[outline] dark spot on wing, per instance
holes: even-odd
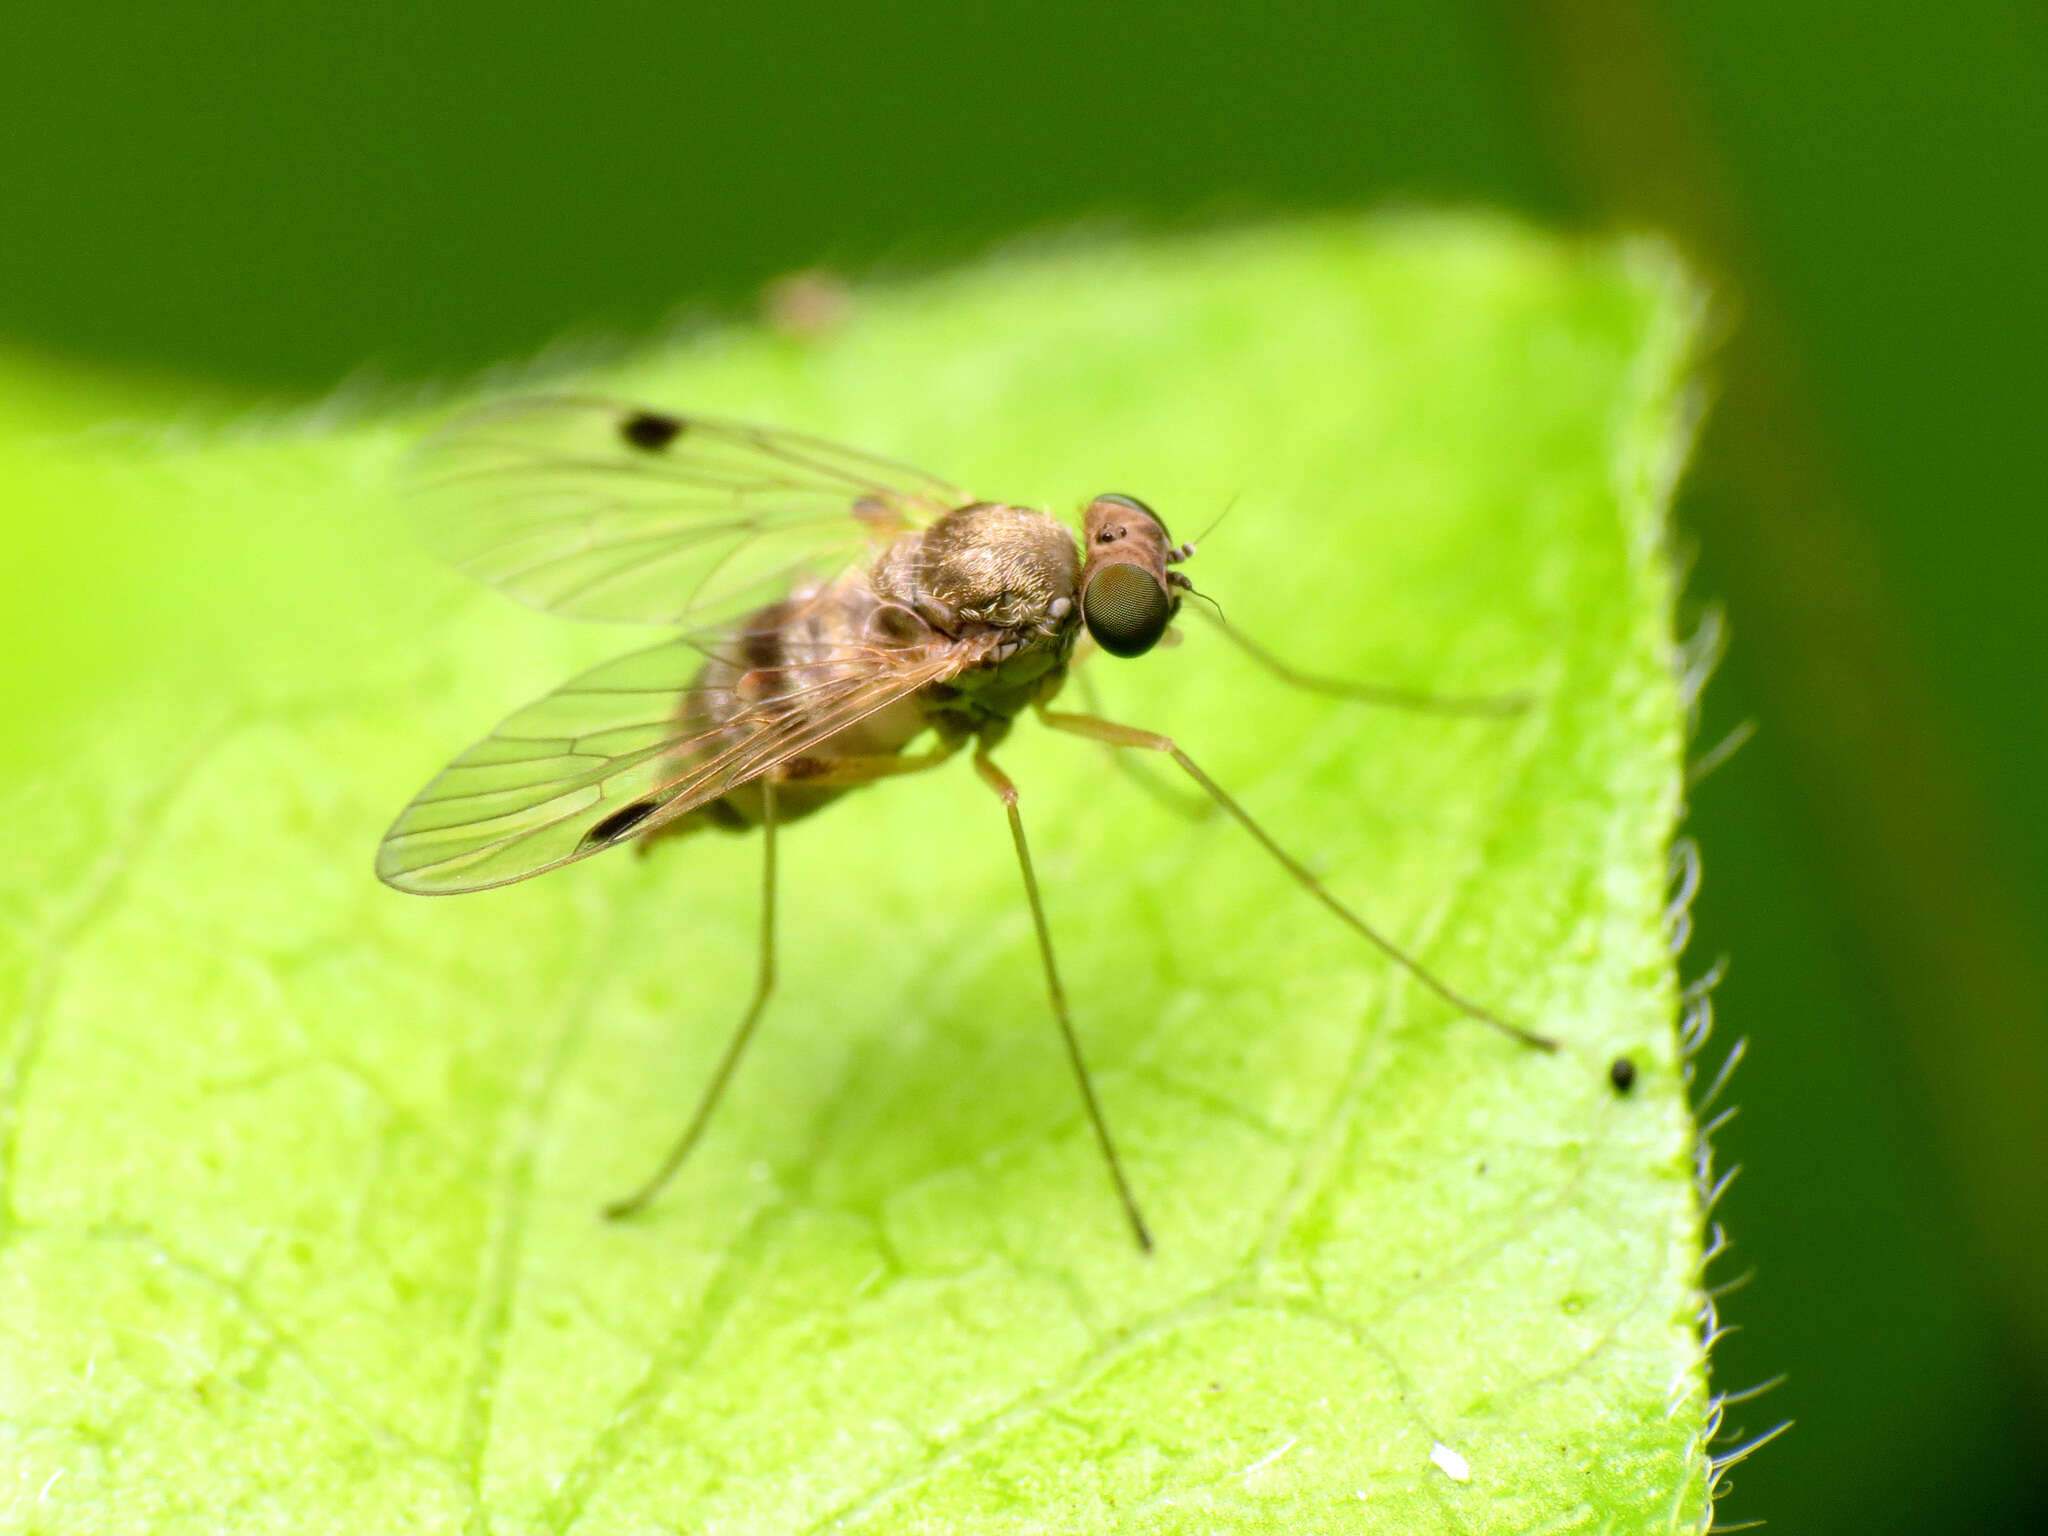
[[[1618,1092],[1627,1093],[1633,1086],[1637,1077],[1637,1068],[1631,1059],[1625,1055],[1614,1059],[1610,1066],[1608,1075],[1613,1086]]]
[[[685,424],[681,417],[650,411],[638,411],[626,416],[619,426],[620,435],[629,446],[646,451],[657,451],[666,447],[683,432]]]
[[[606,816],[590,828],[583,840],[584,847],[594,847],[613,842],[632,830],[661,807],[661,801],[650,799],[631,804]]]

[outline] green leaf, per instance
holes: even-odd
[[[717,330],[609,372],[602,384],[658,402],[788,424],[921,463],[985,493],[1067,509],[1105,488],[1139,493],[1187,537],[1231,509],[1188,569],[1235,623],[1303,668],[1443,691],[1532,690],[1534,707],[1505,721],[1366,708],[1287,688],[1196,623],[1179,649],[1089,664],[1110,716],[1167,732],[1342,895],[1467,992],[1566,1043],[1547,1057],[1455,1014],[1318,908],[1226,817],[1186,818],[1113,771],[1103,750],[1021,722],[1001,757],[1018,784],[1079,1029],[1159,1248],[1141,1257],[1122,1224],[1051,1022],[1002,813],[967,769],[871,788],[784,834],[781,989],[705,1145],[645,1219],[598,1219],[666,1148],[734,1023],[754,966],[758,843],[709,836],[472,897],[421,901],[379,886],[370,859],[387,820],[444,760],[525,699],[645,635],[554,621],[470,586],[415,548],[387,476],[418,425],[328,404],[293,415],[53,435],[51,426],[138,408],[104,380],[0,439],[21,554],[0,899],[0,1181],[0,1524],[26,1531],[1629,1531],[1697,1528],[1709,1515],[1699,1237],[1664,906],[1683,740],[1662,519],[1684,448],[1695,294],[1653,249],[1564,243],[1482,220],[1351,221],[1029,256],[860,297],[848,323],[820,341]],[[1607,1080],[1619,1053],[1641,1070],[1626,1096]]]

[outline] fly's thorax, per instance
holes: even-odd
[[[1090,634],[1105,651],[1124,658],[1141,655],[1157,643],[1178,610],[1181,591],[1190,589],[1186,577],[1168,568],[1193,554],[1193,545],[1173,545],[1162,520],[1148,505],[1128,495],[1106,494],[1094,498],[1083,515],[1085,564],[1079,578],[1078,591],[1083,620]]]
[[[1068,624],[1051,634],[1031,634],[1004,642],[980,665],[924,691],[925,702],[934,712],[979,733],[1009,721],[1034,704],[1050,700],[1063,682],[1078,630]]]
[[[1080,561],[1071,530],[1041,513],[1001,503],[974,503],[948,512],[928,528],[902,536],[888,547],[873,570],[876,595],[914,610],[943,633],[956,636],[978,630],[1002,630],[1049,636],[1068,628],[1074,609]]]

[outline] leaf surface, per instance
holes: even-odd
[[[1112,769],[1102,749],[1021,723],[1007,745],[1085,1050],[1160,1246],[1141,1258],[1121,1222],[1051,1023],[1001,811],[967,769],[873,787],[784,835],[781,989],[705,1145],[658,1207],[631,1224],[597,1218],[667,1147],[735,1021],[753,970],[758,844],[711,835],[458,900],[403,897],[371,876],[376,839],[418,785],[501,716],[585,666],[658,636],[548,619],[471,585],[416,549],[389,475],[425,421],[345,411],[74,432],[92,405],[70,397],[0,436],[20,520],[0,895],[0,1526],[36,1532],[1625,1531],[1695,1529],[1707,1516],[1699,1234],[1664,907],[1683,738],[1662,520],[1686,443],[1695,293],[1656,251],[1558,242],[1489,220],[1353,220],[1025,257],[861,297],[844,328],[818,341],[723,330],[576,382],[671,406],[800,427],[1062,515],[1105,489],[1140,494],[1188,538],[1231,509],[1187,570],[1238,626],[1304,669],[1444,692],[1531,691],[1534,707],[1504,721],[1368,708],[1285,688],[1198,623],[1176,650],[1089,664],[1106,714],[1170,734],[1344,898],[1468,993],[1565,1043],[1546,1057],[1454,1014],[1322,912],[1225,817],[1188,818]],[[1607,1066],[1625,1052],[1640,1080],[1618,1095]]]

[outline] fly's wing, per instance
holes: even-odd
[[[972,500],[963,491],[911,467],[799,434],[711,418],[674,414],[593,396],[542,396],[496,403],[460,417],[424,442],[411,461],[411,480],[427,501],[429,541],[467,571],[534,607],[588,619],[703,626],[770,602],[806,577],[828,578],[874,542]]]
[[[991,642],[936,639],[917,645],[786,643],[777,666],[749,671],[726,667],[732,687],[704,681],[707,657],[696,641],[676,640],[602,664],[515,714],[447,766],[399,816],[378,848],[379,878],[402,890],[428,895],[473,891],[524,879],[644,834],[810,751],[857,721],[931,684],[945,681],[980,660]],[[735,698],[764,690],[773,694],[744,705]]]

